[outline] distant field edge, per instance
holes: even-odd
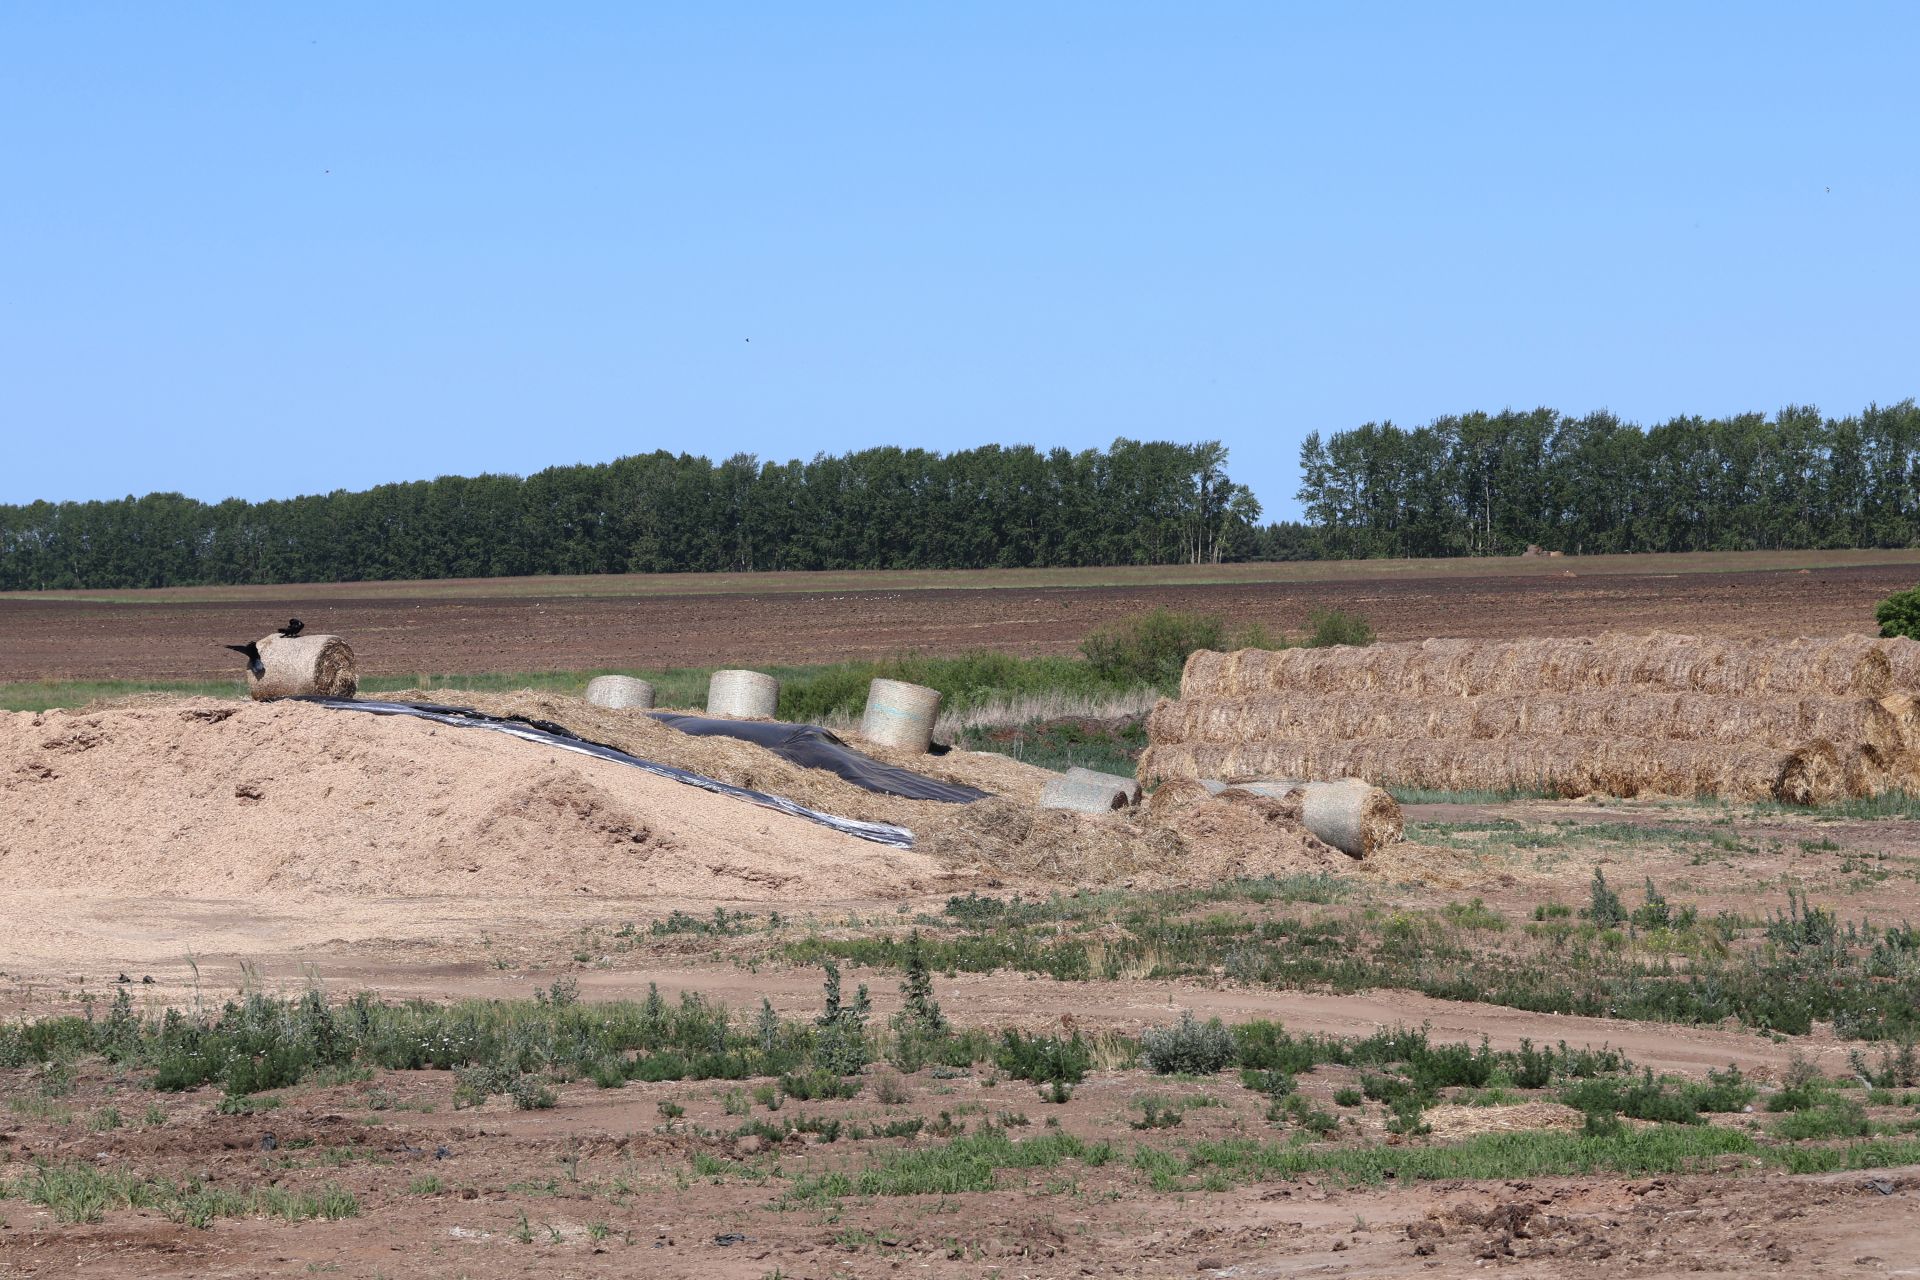
[[[1207,565],[1116,566],[1043,569],[787,571],[742,573],[623,574],[155,588],[0,593],[0,605],[16,601],[149,605],[246,602],[290,597],[371,600],[814,594],[949,590],[1038,590],[1255,585],[1356,581],[1642,575],[1654,576],[1838,570],[1912,565],[1920,578],[1920,548],[1888,549],[1653,553],[1572,557],[1476,557],[1260,562]]]

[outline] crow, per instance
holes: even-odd
[[[223,646],[229,649],[242,654],[247,658],[249,671],[257,678],[265,676],[265,669],[256,643],[250,642],[244,645],[229,645]]]
[[[301,634],[305,624],[299,618],[290,618],[286,625],[278,630],[278,634],[284,638],[294,638]]]

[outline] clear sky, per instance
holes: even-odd
[[[946,4],[85,4],[12,2],[0,8],[0,502],[163,491],[259,498],[455,473],[528,470],[661,448],[782,459],[889,443],[947,449],[992,442],[1095,447],[1117,436],[1222,440],[1273,516],[1293,515],[1298,441],[1309,430],[1539,404],[1647,421],[1812,403],[1834,413],[1920,394],[1920,4]]]

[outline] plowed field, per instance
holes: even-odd
[[[805,663],[987,648],[1029,655],[1071,652],[1093,626],[1155,606],[1222,613],[1232,620],[1295,630],[1315,606],[1355,610],[1373,621],[1381,639],[1571,634],[1659,629],[1710,633],[1799,635],[1871,630],[1873,603],[1920,578],[1920,551],[1612,557],[1491,561],[1364,562],[1014,572],[706,575],[358,584],[0,596],[0,682],[39,679],[206,679],[235,674],[235,659],[221,644],[251,639],[288,616],[351,637],[365,675]]]

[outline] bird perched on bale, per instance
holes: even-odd
[[[284,638],[294,638],[301,634],[304,627],[303,621],[297,618],[290,618],[286,625],[278,630],[278,634]]]
[[[242,654],[247,658],[249,671],[257,678],[265,676],[265,668],[258,649],[257,643],[251,642],[243,645],[229,645],[223,646],[229,649]]]

